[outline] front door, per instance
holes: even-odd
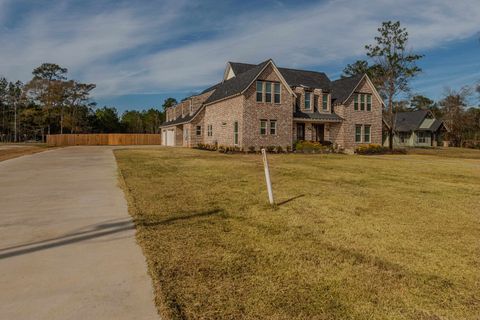
[[[322,142],[324,141],[324,124],[316,124],[314,125],[315,129],[315,141]]]
[[[303,123],[297,123],[297,140],[305,140],[305,124]]]

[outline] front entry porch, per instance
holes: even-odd
[[[315,123],[311,122],[294,122],[294,142],[301,140],[314,141],[318,142],[323,143],[327,141],[331,142],[330,135],[330,130],[332,126],[337,124],[322,122]]]

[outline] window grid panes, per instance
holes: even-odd
[[[256,84],[256,101],[259,102],[263,102],[263,82],[261,81],[257,81]]]
[[[280,100],[281,94],[281,88],[280,83],[275,83],[274,86],[274,103],[281,103],[281,98]]]
[[[237,145],[238,145],[238,122],[234,122],[234,144]]]
[[[277,127],[277,121],[275,120],[270,120],[270,134],[272,135],[276,135]]]
[[[306,92],[305,95],[305,108],[306,110],[310,110],[311,108],[311,94],[310,92]]]
[[[358,101],[358,95],[354,95],[354,109],[356,112],[359,108]]]
[[[360,102],[360,110],[363,111],[365,110],[365,96],[366,95],[362,94],[360,96],[361,101]]]
[[[370,143],[370,127],[371,129],[370,125],[365,125],[364,128],[364,142],[366,143]]]
[[[355,141],[356,143],[360,143],[361,141],[361,132],[362,126],[360,125],[356,125],[355,128]]]
[[[266,135],[267,125],[267,121],[265,120],[260,120],[260,134],[262,135]]]
[[[328,94],[323,94],[322,99],[322,109],[324,110],[328,110]]]
[[[270,103],[272,100],[272,83],[270,82],[266,82],[265,85],[266,90],[265,101],[266,103]]]
[[[367,111],[371,111],[372,103],[372,95],[368,94],[367,97]]]

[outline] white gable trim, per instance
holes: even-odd
[[[342,103],[343,104],[350,99],[353,94],[364,79],[366,79],[367,83],[370,85],[373,90],[373,93],[377,99],[381,102],[381,103],[385,108],[385,104],[383,100],[379,94],[377,90],[370,79],[367,74],[364,74],[362,78],[359,81],[350,94]]]
[[[268,63],[261,69],[255,77],[252,82],[249,83],[246,87],[241,93],[241,94],[245,93],[245,91],[249,89],[252,84],[257,80],[259,75],[270,65],[272,65],[274,71],[280,79],[281,83],[286,87],[289,93],[295,96],[296,96],[284,78],[281,74],[278,69],[274,63],[272,59],[270,59]]]
[[[228,79],[228,75],[230,74],[230,70],[231,72],[234,76],[236,76],[234,72],[232,67],[231,66],[230,62],[227,62],[226,67],[224,73],[223,81],[229,80]]]

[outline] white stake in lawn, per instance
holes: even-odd
[[[269,168],[266,152],[266,150],[265,149],[261,149],[262,156],[264,167],[266,181],[268,193],[269,201],[272,206],[274,206],[274,200],[271,182]]]

